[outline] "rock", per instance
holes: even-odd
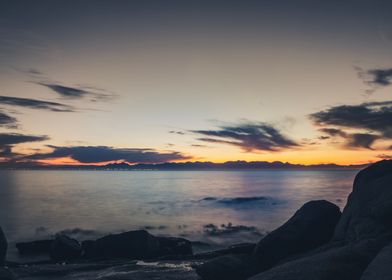
[[[354,183],[353,190],[349,197],[348,202],[343,212],[342,217],[336,228],[333,239],[337,241],[342,240],[346,242],[352,242],[363,239],[371,238],[375,238],[380,235],[388,233],[392,233],[392,219],[390,218],[392,214],[392,160],[383,160],[368,167],[359,172],[355,179]]]
[[[51,248],[50,253],[51,260],[56,261],[67,261],[76,259],[80,257],[81,255],[82,249],[80,243],[76,240],[69,237],[65,235],[60,234],[56,236],[56,237],[52,244]]]
[[[0,266],[0,279],[3,280],[12,280],[16,279],[16,278],[13,273],[9,270],[5,268],[1,268]]]
[[[250,254],[243,255],[227,255],[215,258],[203,264],[196,267],[196,272],[202,279],[211,280],[221,279],[230,280],[244,280],[258,272],[256,259]]]
[[[378,252],[384,241],[369,240],[365,240],[353,244],[347,245],[343,247],[335,248],[313,255],[282,264],[250,278],[250,280],[331,280],[358,280],[367,266]]]
[[[387,246],[383,248],[366,269],[362,276],[361,280],[391,280],[392,278],[392,243]]]
[[[1,227],[0,228],[0,266],[4,266],[5,261],[7,252],[7,249],[8,245],[7,240]]]
[[[84,240],[86,241],[82,241],[81,245],[82,249],[82,257],[87,258],[95,258],[97,257],[97,253],[95,247],[95,241],[91,240]]]
[[[256,244],[252,243],[240,243],[242,244],[237,244],[229,246],[228,248],[222,249],[206,252],[195,254],[192,257],[192,259],[203,259],[205,260],[227,255],[247,254],[251,254],[254,251]]]
[[[255,255],[259,261],[260,272],[270,268],[281,260],[292,255],[308,251],[326,243],[330,240],[334,232],[335,227],[341,215],[339,208],[335,204],[323,200],[318,201],[312,201],[305,204],[283,225],[266,236],[258,243],[254,252]]]
[[[159,256],[178,255],[191,255],[193,254],[192,245],[190,241],[183,238],[169,237],[157,237],[157,239],[159,243]]]
[[[126,232],[119,234],[115,234],[106,236],[95,241],[93,248],[94,253],[97,258],[117,258],[140,259],[151,258],[157,256],[159,252],[159,243],[158,239],[151,235],[145,230],[138,230],[136,231],[132,231]]]
[[[16,245],[15,245],[18,250],[19,254],[24,255],[44,254],[48,254],[50,253],[53,240],[37,240],[39,241],[26,242],[16,243]]]

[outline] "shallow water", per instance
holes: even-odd
[[[63,230],[79,239],[95,238],[100,235],[134,229],[145,228],[155,234],[183,236],[193,240],[225,244],[259,239],[262,234],[273,229],[283,223],[306,201],[318,199],[326,199],[343,207],[349,194],[356,171],[341,170],[337,171],[292,171],[274,170],[270,171],[0,171],[0,224],[11,242],[43,238]]]

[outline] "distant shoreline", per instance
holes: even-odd
[[[238,171],[248,171],[277,170],[349,170],[359,170],[369,165],[370,164],[350,165],[324,164],[308,165],[295,164],[279,162],[256,162],[234,161],[230,161],[222,163],[202,162],[168,163],[148,164],[134,164],[132,165],[125,162],[117,163],[113,163],[101,166],[91,165],[42,165],[20,164],[16,164],[12,166],[6,165],[0,166],[0,170],[59,170],[92,171]]]

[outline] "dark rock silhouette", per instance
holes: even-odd
[[[329,250],[292,261],[275,267],[251,278],[251,280],[324,280],[354,280],[358,279],[359,280],[364,270],[370,261],[377,253],[381,244],[370,240],[366,240],[355,244],[333,248]]]
[[[196,273],[204,279],[208,280],[223,279],[228,280],[247,279],[249,276],[254,275],[259,272],[256,259],[253,255],[249,254],[242,254],[238,255],[227,255],[218,257],[206,262],[202,265],[196,267]]]
[[[5,261],[7,252],[7,249],[8,245],[7,240],[1,227],[0,228],[0,266],[4,266]]]
[[[130,231],[118,234],[108,235],[97,240],[93,243],[85,244],[86,255],[93,255],[97,258],[117,258],[140,259],[152,258],[157,256],[159,252],[159,240],[144,230],[138,230],[136,231]]]
[[[350,196],[341,218],[335,230],[333,239],[328,246],[319,249],[315,252],[275,267],[250,279],[255,280],[305,279],[322,280],[327,279],[344,280],[348,279],[359,280],[362,274],[370,263],[384,246],[392,241],[392,231],[391,222],[385,218],[392,210],[392,161],[381,161],[359,172],[354,182],[353,191]],[[377,264],[381,266],[381,261],[374,263],[374,268]],[[371,266],[366,274],[371,274]],[[378,278],[370,278],[366,279],[378,280]],[[380,255],[381,260],[384,255]]]
[[[317,247],[327,242],[332,238],[335,227],[339,220],[341,213],[337,205],[324,200],[312,201],[305,204],[283,225],[269,234],[261,240],[257,245],[254,253],[259,261],[261,269],[268,269],[281,260],[291,255],[301,253]]]
[[[159,244],[159,256],[171,256],[173,255],[178,256],[182,256],[193,255],[192,244],[190,241],[183,238],[169,237],[157,237]]]
[[[24,255],[46,254],[49,254],[51,250],[53,240],[39,240],[37,241],[16,243],[16,245],[15,245],[18,250],[19,254]]]
[[[80,243],[76,240],[69,237],[65,235],[60,234],[58,235],[57,235],[51,246],[50,254],[51,260],[56,261],[67,261],[76,259],[80,257],[81,255],[82,249]]]
[[[386,233],[392,233],[392,178],[392,161],[385,160],[376,163],[359,172],[355,179],[354,183],[353,190],[349,197],[341,219],[338,224],[335,231],[334,240],[342,240],[347,242],[351,242],[367,238],[373,238]]]
[[[380,252],[373,260],[366,269],[363,274],[361,280],[391,280],[392,278],[392,243],[387,246],[383,248]]]
[[[2,268],[0,266],[0,279],[3,280],[12,280],[16,279],[14,274],[8,269]]]
[[[286,223],[262,239],[257,245],[252,255],[244,257],[234,256],[225,256],[217,258],[205,263],[197,268],[196,271],[203,279],[243,279],[270,268],[281,260],[295,254],[301,253],[317,247],[329,241],[332,237],[336,225],[341,215],[339,208],[335,205],[326,201],[311,201],[302,206]],[[227,261],[231,264],[226,265]]]

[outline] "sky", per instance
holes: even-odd
[[[196,161],[222,162],[235,160],[258,161],[279,161],[304,164],[332,163],[343,164],[361,164],[392,157],[392,30],[392,1],[313,1],[276,1],[152,0],[134,1],[106,0],[10,1],[0,0],[0,161],[4,164],[105,164],[110,162],[147,163]]]

